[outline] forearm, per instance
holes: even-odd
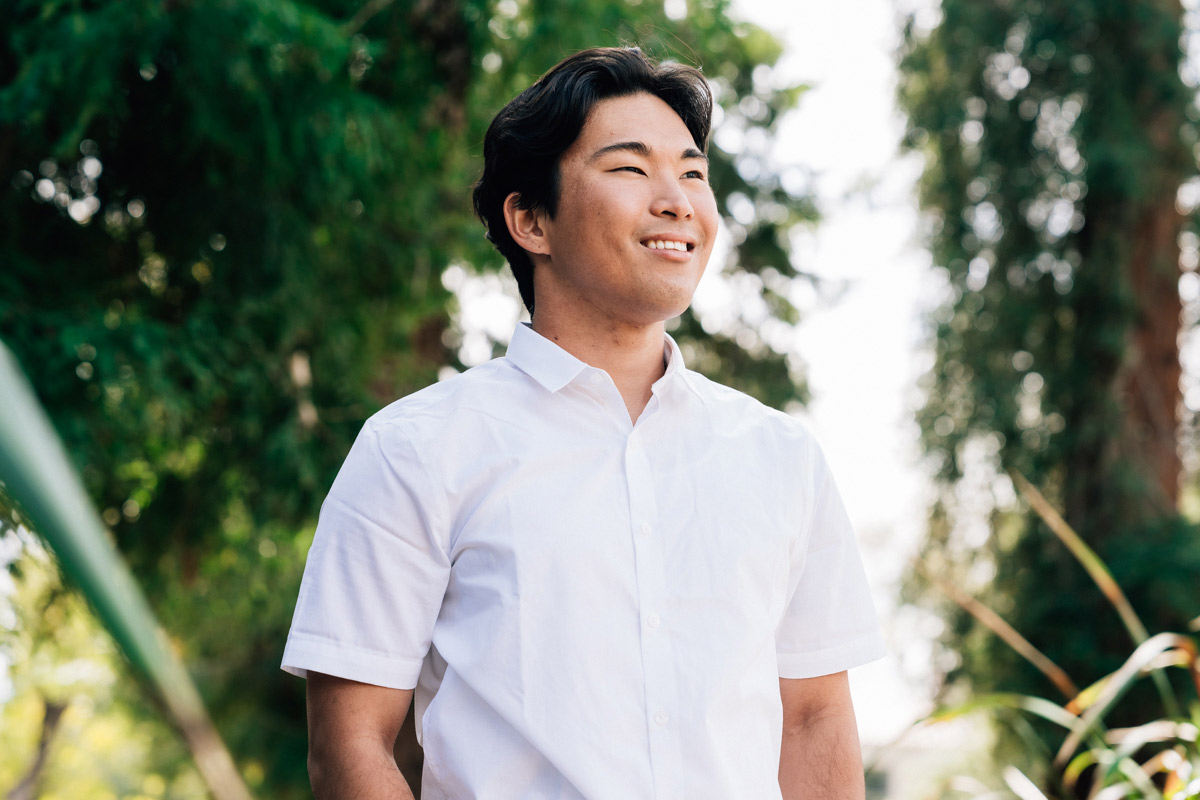
[[[310,752],[308,767],[315,800],[415,800],[414,794],[398,769],[391,751],[371,742],[363,742],[359,748],[340,746],[336,752]]]
[[[844,674],[816,680],[811,685],[819,689],[812,695],[819,699],[808,704],[793,707],[785,716],[780,758],[779,781],[784,800],[863,800],[865,796],[863,764],[854,712]]]
[[[309,735],[308,768],[315,799],[321,800],[414,800],[414,795],[398,769],[393,753],[396,737],[411,705],[413,689],[390,689],[309,671],[307,685]]]

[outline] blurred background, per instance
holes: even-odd
[[[514,283],[469,210],[484,129],[497,109],[564,55],[587,46],[627,44],[704,68],[717,98],[711,174],[723,218],[722,240],[689,312],[670,326],[690,366],[809,421],[828,453],[857,529],[893,655],[852,673],[872,797],[1200,797],[1195,619],[1200,619],[1200,497],[1198,487],[1200,192],[1200,14],[1192,0],[862,0],[841,3],[702,0],[365,0],[355,3],[284,0],[7,1],[0,5],[0,335],[31,384],[99,515],[98,531],[117,548],[199,691],[246,787],[255,797],[307,798],[303,683],[277,669],[319,505],[363,420],[395,398],[502,353],[521,311]],[[0,483],[0,785],[5,798],[201,798],[211,793],[162,696],[97,618],[50,534],[13,489]],[[406,731],[396,755],[409,774],[419,773],[419,752]]]

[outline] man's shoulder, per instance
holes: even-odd
[[[689,382],[705,404],[721,415],[744,419],[752,423],[764,425],[799,434],[808,435],[806,426],[799,418],[767,405],[747,393],[713,380],[699,373],[689,369],[687,373]]]
[[[703,402],[712,436],[737,445],[741,449],[754,452],[766,459],[775,459],[799,465],[823,460],[820,443],[806,422],[798,416],[776,409],[741,391],[712,380],[689,369],[688,374],[689,382]]]
[[[446,379],[437,382],[395,400],[374,414],[367,420],[366,425],[377,430],[395,428],[416,431],[424,427],[462,420],[462,414],[474,410],[499,409],[521,385],[519,373],[504,359],[494,359]]]

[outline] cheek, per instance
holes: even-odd
[[[588,215],[592,220],[603,222],[602,228],[611,229],[614,225],[631,218],[636,219],[636,214],[631,212],[631,206],[637,205],[632,202],[632,191],[621,192],[619,188],[610,186],[598,187],[587,188],[583,202],[587,208]]]
[[[694,208],[696,208],[697,216],[708,237],[710,245],[712,239],[716,237],[719,221],[719,214],[715,198],[710,191]]]
[[[696,215],[710,221],[714,222],[717,215],[717,204],[714,192],[709,184],[705,183],[702,187],[698,186],[694,188],[689,198]]]

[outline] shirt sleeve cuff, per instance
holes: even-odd
[[[888,653],[881,634],[876,631],[820,650],[803,653],[777,653],[779,676],[786,679],[816,677],[837,673],[882,658]]]
[[[293,633],[288,639],[280,667],[286,672],[305,678],[310,671],[393,689],[413,689],[417,683],[423,659],[415,659],[352,647],[330,640]]]

